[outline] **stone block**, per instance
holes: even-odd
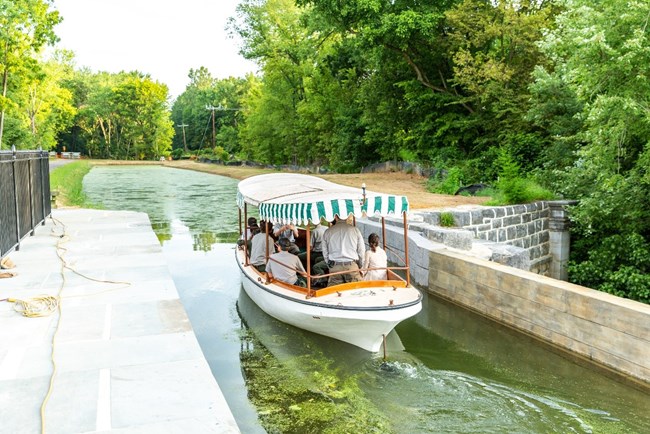
[[[456,226],[461,227],[469,226],[473,223],[472,222],[469,212],[452,211],[453,219],[454,217],[454,222]]]
[[[504,226],[513,226],[521,224],[521,216],[519,215],[513,215],[515,216],[504,217],[503,222]]]
[[[438,226],[440,223],[440,213],[436,212],[428,212],[426,213],[422,213],[423,218],[425,223]]]
[[[540,243],[545,243],[549,242],[550,238],[550,235],[548,231],[547,230],[545,231],[539,232],[539,235]]]
[[[524,270],[528,270],[529,268],[530,262],[527,251],[524,249],[513,246],[503,245],[495,245],[492,255],[490,258],[491,261],[501,264]]]
[[[522,238],[528,235],[527,226],[528,225],[521,224],[516,226],[516,237],[518,238]]]
[[[526,211],[526,206],[524,205],[515,205],[513,206],[514,212],[515,214],[520,215],[524,214]]]

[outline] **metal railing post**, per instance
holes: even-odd
[[[34,179],[32,165],[34,159],[32,157],[28,157],[27,161],[28,173],[27,179],[28,181],[28,201],[30,212],[30,236],[34,235],[35,218],[34,214],[33,197],[33,181]]]
[[[45,184],[44,167],[48,167],[48,171],[49,169],[49,156],[45,150],[44,152],[40,146],[39,147],[40,154],[38,162],[39,167],[41,190],[42,216],[42,220],[41,225],[45,225],[46,202],[45,197],[46,187],[45,189]],[[45,166],[46,163],[48,166]]]
[[[17,158],[16,149],[15,145],[12,145],[12,173],[14,200],[15,206],[16,228],[16,246],[15,250],[19,251],[20,247],[20,216],[18,198],[17,183],[16,164]]]

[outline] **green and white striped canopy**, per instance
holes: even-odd
[[[243,208],[245,203],[258,207],[260,218],[275,223],[283,223],[306,224],[310,222],[318,222],[323,218],[328,221],[333,220],[335,215],[344,218],[353,215],[358,218],[375,215],[384,216],[399,216],[410,208],[406,196],[384,194],[367,191],[364,203],[362,188],[356,188],[339,185],[314,176],[285,173],[275,173],[248,178],[238,183],[237,202],[239,207]]]

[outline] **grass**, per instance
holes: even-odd
[[[451,227],[455,226],[454,218],[452,213],[450,212],[442,212],[440,215],[440,226],[445,227]]]
[[[50,185],[53,195],[56,191],[56,198],[57,206],[83,206],[87,207],[90,205],[83,191],[83,186],[82,182],[84,177],[93,166],[87,161],[80,160],[63,165],[56,168],[50,173]]]

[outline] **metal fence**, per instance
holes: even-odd
[[[40,224],[44,224],[45,220],[51,213],[49,165],[48,153],[44,151],[0,151],[0,259],[12,251],[20,249],[20,241],[28,235],[32,235],[35,227]]]

